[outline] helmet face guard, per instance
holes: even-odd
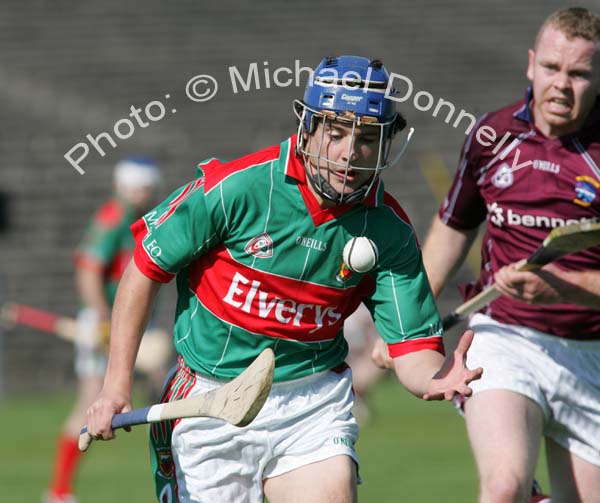
[[[404,151],[412,133],[408,135],[400,152],[391,163],[388,159],[394,135],[405,127],[405,121],[395,109],[395,102],[387,96],[395,94],[395,90],[390,88],[389,75],[380,61],[351,56],[343,56],[336,58],[325,58],[317,68],[309,81],[303,101],[294,101],[294,111],[299,123],[296,150],[302,155],[307,176],[313,188],[320,196],[337,204],[351,204],[359,202],[367,196],[375,184],[381,172],[396,163]],[[356,139],[356,128],[366,129],[377,128],[377,159],[373,166],[363,166],[351,164],[351,155]],[[335,123],[350,130],[351,134],[347,159],[344,163],[328,158],[324,151],[329,147],[329,141],[325,136],[326,128]],[[349,172],[362,172],[366,170],[373,173],[362,186],[346,193]],[[328,174],[328,167],[342,168],[344,174],[341,193],[334,189],[327,176],[323,176],[323,167]],[[307,149],[309,141],[318,143],[318,149]],[[319,123],[322,128],[317,132]]]

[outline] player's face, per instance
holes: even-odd
[[[308,153],[314,155],[308,157],[309,168],[314,176],[319,172],[321,177],[327,181],[339,194],[344,193],[348,194],[368,183],[374,175],[374,171],[377,165],[379,144],[380,127],[375,126],[363,126],[354,128],[354,136],[352,132],[352,126],[346,122],[326,120],[324,125],[321,121],[313,133],[308,135],[306,149]]]
[[[533,110],[535,124],[546,136],[555,137],[576,132],[582,125],[593,106],[597,96],[600,92],[600,44],[581,38],[567,39],[563,33],[551,27],[546,27],[540,36],[536,49],[529,51],[527,75],[533,86],[534,99]]]
[[[151,207],[153,203],[154,195],[153,187],[149,186],[129,187],[125,186],[116,187],[118,194],[123,198],[140,214],[147,212]]]

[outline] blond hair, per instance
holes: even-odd
[[[600,17],[587,9],[580,7],[571,7],[554,12],[545,20],[536,37],[535,44],[536,48],[541,35],[547,27],[551,27],[565,35],[568,40],[576,38],[581,38],[595,42],[600,42]]]

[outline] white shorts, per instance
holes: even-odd
[[[544,435],[550,438],[579,457],[600,467],[600,341],[582,341],[560,338],[529,328],[498,323],[489,317],[481,314],[475,314],[469,324],[475,333],[475,337],[467,358],[468,368],[484,367],[482,379],[469,383],[475,394],[483,390],[496,389],[511,390],[529,398],[539,405],[545,417]]]
[[[97,342],[99,323],[99,318],[95,310],[88,308],[84,308],[79,311],[77,318],[78,326],[77,337],[75,341],[75,372],[78,378],[102,378],[105,373],[108,359],[106,352],[93,349]]]
[[[266,403],[254,421],[248,427],[238,428],[218,420],[206,418],[182,419],[174,428],[171,440],[180,503],[263,503],[263,480],[280,475],[306,465],[339,455],[348,455],[359,465],[354,445],[358,438],[358,428],[352,412],[354,398],[351,386],[351,370],[347,369],[340,373],[329,371],[292,381],[274,384]],[[197,381],[189,397],[222,385],[223,381],[197,376]]]

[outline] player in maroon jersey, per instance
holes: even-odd
[[[78,439],[81,425],[85,423],[85,411],[101,389],[107,360],[106,352],[95,350],[98,334],[107,339],[101,342],[108,344],[110,310],[113,302],[119,280],[133,253],[134,241],[129,230],[131,223],[147,210],[160,176],[157,166],[149,160],[138,157],[131,157],[117,163],[114,173],[115,197],[101,206],[88,225],[83,239],[75,252],[76,282],[82,306],[78,316],[79,329],[76,347],[75,368],[78,381],[78,394],[76,402],[59,435],[53,468],[53,473],[45,503],[72,503],[76,501],[73,495],[73,484],[80,458]]]
[[[480,381],[472,383],[474,394],[465,404],[467,429],[480,475],[480,502],[528,502],[541,439],[545,438],[553,502],[600,501],[600,477],[600,246],[566,257],[538,272],[517,272],[521,260],[531,254],[553,227],[600,217],[600,16],[581,8],[570,8],[553,13],[542,25],[528,59],[527,76],[532,83],[524,100],[483,116],[467,137],[453,186],[434,221],[424,247],[424,260],[434,294],[438,295],[462,261],[477,232],[478,225],[485,223],[482,252],[482,268],[479,280],[463,289],[467,299],[494,282],[504,295],[471,318],[470,327],[477,333],[468,357],[468,366],[482,366],[487,370]]]

